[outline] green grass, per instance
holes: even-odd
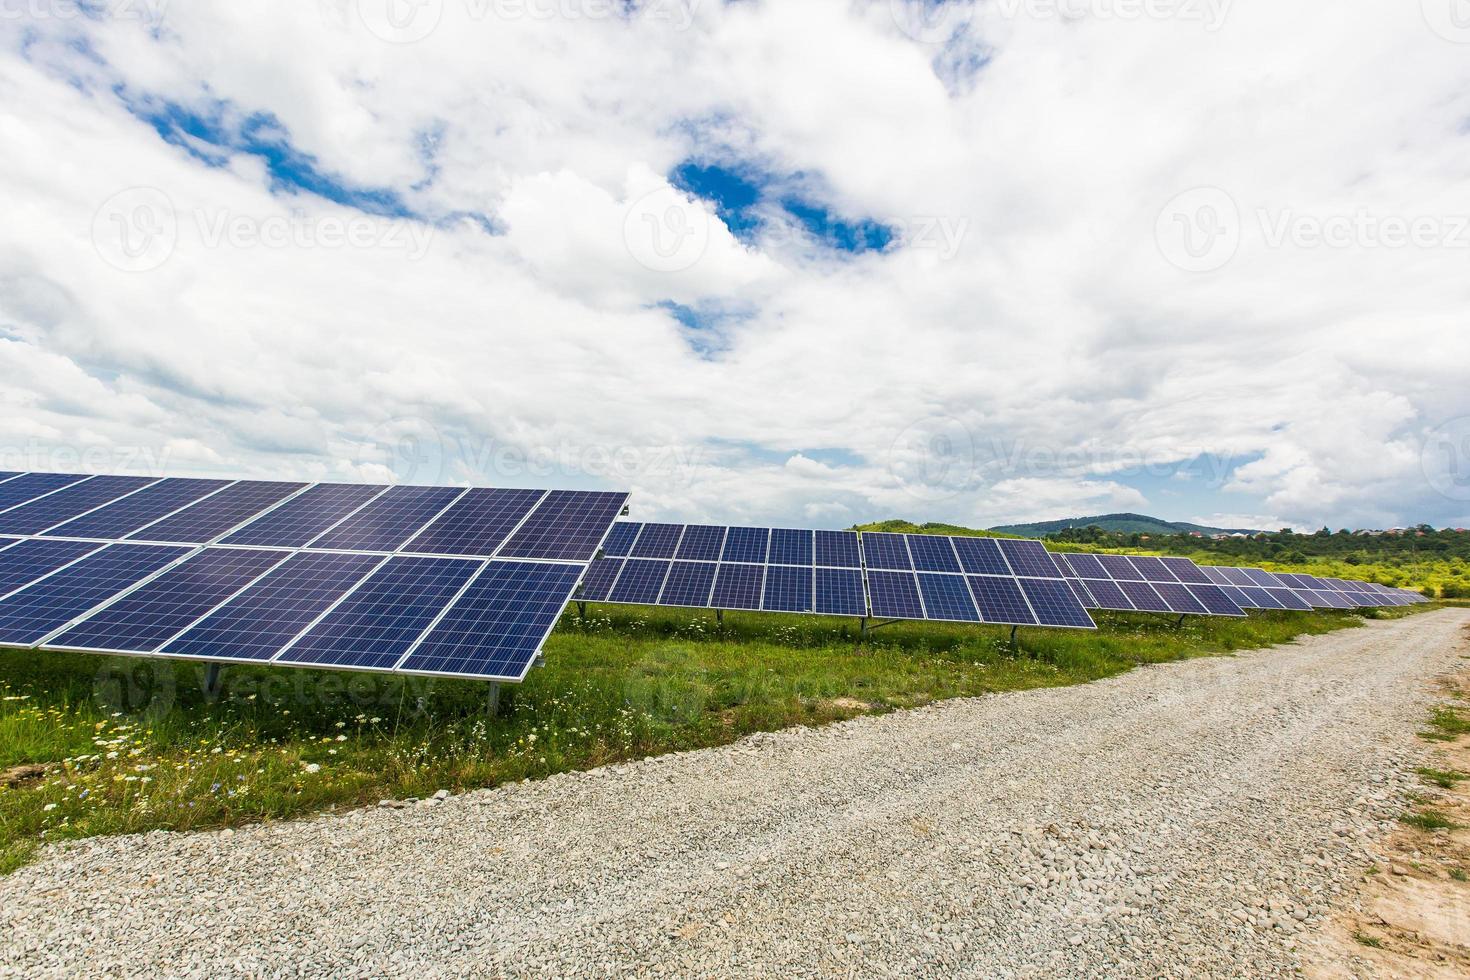
[[[1405,815],[1400,821],[1404,823],[1426,831],[1430,831],[1442,829],[1458,829],[1459,825],[1450,820],[1442,812],[1427,808]]]
[[[1022,656],[1013,655],[1003,628],[911,623],[885,627],[860,646],[853,621],[731,613],[720,628],[707,613],[594,606],[585,624],[568,615],[546,645],[546,662],[522,687],[505,689],[500,717],[486,716],[484,684],[286,669],[227,667],[219,701],[204,698],[199,664],[0,650],[0,773],[22,766],[44,766],[43,773],[0,783],[0,874],[25,863],[41,842],[156,829],[182,830],[286,818],[328,809],[486,786],[673,751],[728,743],[751,732],[814,724],[959,696],[1078,683],[1116,674],[1137,665],[1253,648],[1360,624],[1361,617],[1339,612],[1256,614],[1245,620],[1190,619],[1183,625],[1135,614],[1099,614],[1100,632],[1022,630]]]
[[[1384,945],[1382,941],[1370,935],[1360,932],[1356,932],[1352,935],[1355,941],[1364,946],[1377,949],[1383,949]]]
[[[1420,767],[1416,771],[1425,781],[1444,789],[1452,789],[1457,783],[1466,778],[1466,774],[1455,770],[1442,770],[1430,767]]]
[[[1431,727],[1419,733],[1421,738],[1434,741],[1453,741],[1462,735],[1470,733],[1470,720],[1456,708],[1447,704],[1434,708],[1429,723]]]

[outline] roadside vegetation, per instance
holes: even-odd
[[[1086,682],[1145,664],[1254,648],[1361,624],[1363,616],[1345,612],[1253,614],[1248,620],[1191,618],[1184,623],[1138,614],[1098,614],[1099,632],[1021,630],[1019,652],[1004,628],[920,623],[890,625],[860,642],[855,621],[728,613],[722,627],[707,613],[591,606],[587,620],[569,612],[546,645],[546,663],[519,688],[505,688],[498,717],[487,713],[486,684],[275,668],[227,667],[219,699],[205,698],[200,664],[0,650],[0,874],[25,863],[41,843],[111,833],[218,827],[481,787],[681,750],[724,744],[753,732],[817,724],[955,697]],[[1385,619],[1421,610],[1413,607],[1368,614]]]

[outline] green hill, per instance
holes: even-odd
[[[1007,533],[1002,529],[980,530],[942,523],[926,523],[921,525],[897,518],[883,521],[855,525],[850,529],[862,532],[878,532],[959,536],[1000,537],[1021,537],[1025,535]]]
[[[1053,521],[993,527],[992,532],[1032,538],[1043,538],[1071,528],[1099,527],[1106,531],[1129,534],[1169,535],[1199,533],[1207,536],[1224,533],[1238,533],[1255,534],[1259,531],[1251,529],[1233,529],[1210,527],[1184,522],[1170,522],[1144,515],[1124,513],[1085,517],[1079,517]]]

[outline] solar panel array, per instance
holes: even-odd
[[[1202,570],[1245,608],[1307,610],[1315,608],[1359,608],[1414,604],[1427,601],[1424,597],[1408,590],[1392,588],[1358,581],[1288,573],[1273,573],[1261,569],[1205,566]]]
[[[507,681],[521,681],[627,500],[625,493],[118,477],[0,473],[0,644],[48,649],[407,673]]]
[[[619,522],[608,537],[603,558],[594,562],[578,598],[583,601],[695,608],[1091,629],[1094,624],[1039,541],[769,528]]]
[[[1242,608],[1190,559],[1134,556],[1059,553],[1051,556],[1078,598],[1086,608],[1117,611],[1138,611],[1189,615],[1241,617],[1246,615]]]

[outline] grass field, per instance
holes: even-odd
[[[24,863],[40,843],[107,833],[214,827],[478,787],[667,752],[727,743],[751,732],[826,722],[959,696],[1076,683],[1116,674],[1137,665],[1258,647],[1362,623],[1360,616],[1341,612],[1253,614],[1248,620],[1190,619],[1177,629],[1172,620],[1135,614],[1098,614],[1099,632],[1023,630],[1017,656],[1004,628],[912,623],[887,626],[860,645],[853,621],[731,613],[722,628],[706,613],[591,606],[586,622],[569,613],[546,646],[546,662],[521,688],[507,689],[498,718],[487,715],[485,684],[267,668],[226,667],[220,699],[205,699],[199,664],[0,650],[0,874]],[[1373,616],[1403,616],[1411,610],[1388,610]]]

